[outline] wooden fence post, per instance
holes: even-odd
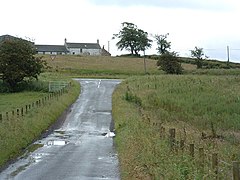
[[[24,111],[22,107],[21,109],[21,116],[25,115],[24,114]]]
[[[160,132],[160,138],[165,138],[165,128],[162,126],[161,125]]]
[[[233,180],[240,180],[240,175],[239,166],[239,162],[235,161],[233,163]]]
[[[0,122],[2,122],[3,118],[2,114],[0,114]]]
[[[19,109],[17,109],[17,117],[19,117]]]
[[[190,144],[190,156],[193,157],[194,157],[194,144]]]
[[[216,153],[212,154],[212,168],[215,174],[217,175],[218,173],[218,155],[219,154]]]
[[[174,150],[175,143],[176,131],[175,129],[170,129],[169,132],[170,133],[170,137],[169,138],[171,151]]]
[[[180,139],[180,150],[184,151],[185,142],[186,141],[182,139],[181,141]]]
[[[25,109],[26,115],[28,111],[28,104],[27,106],[26,104]]]
[[[205,159],[204,154],[204,148],[200,147],[202,148],[199,148],[199,164],[203,171],[204,167],[204,161],[205,161],[204,157]]]

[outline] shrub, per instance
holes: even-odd
[[[159,66],[162,68],[160,69],[164,71],[168,74],[182,74],[182,71],[183,69],[181,65],[177,56],[176,57],[176,53],[165,53],[167,54],[162,54],[159,58],[158,63],[157,61],[157,66]]]

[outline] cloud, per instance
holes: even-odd
[[[126,0],[100,0],[102,1],[96,0],[88,0],[92,3],[97,5],[118,6],[126,7],[129,6],[151,6],[165,8],[176,8],[193,9],[197,9],[214,10],[218,11],[219,10],[230,10],[234,8],[230,5],[229,0],[146,0],[130,0],[132,1]]]

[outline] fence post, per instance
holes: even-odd
[[[204,160],[205,162],[204,157],[204,148],[200,147],[202,148],[199,148],[199,162],[200,166],[202,169],[203,171],[204,167]]]
[[[181,139],[180,142],[180,150],[184,151],[185,141],[186,140]]]
[[[27,106],[26,104],[25,109],[26,115],[28,111],[28,104]]]
[[[6,114],[6,119],[9,120],[9,116],[7,111]]]
[[[193,157],[194,157],[194,144],[190,144],[190,156]]]
[[[2,122],[3,118],[2,114],[0,114],[0,122]]]
[[[165,138],[165,128],[162,126],[161,125],[160,132],[160,138]]]
[[[239,162],[235,161],[233,163],[233,180],[240,180],[240,175],[239,166]]]
[[[216,153],[215,152],[212,156],[212,168],[215,174],[217,175],[218,173],[218,154]]]
[[[24,111],[22,107],[21,109],[21,116],[25,115],[24,114]]]
[[[174,150],[175,143],[176,131],[175,129],[170,129],[169,131],[170,135],[169,139],[170,141],[170,145],[171,151]]]
[[[19,117],[19,109],[17,109],[17,117]]]

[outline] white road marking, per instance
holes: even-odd
[[[101,80],[99,80],[98,87],[96,88],[100,88]]]

